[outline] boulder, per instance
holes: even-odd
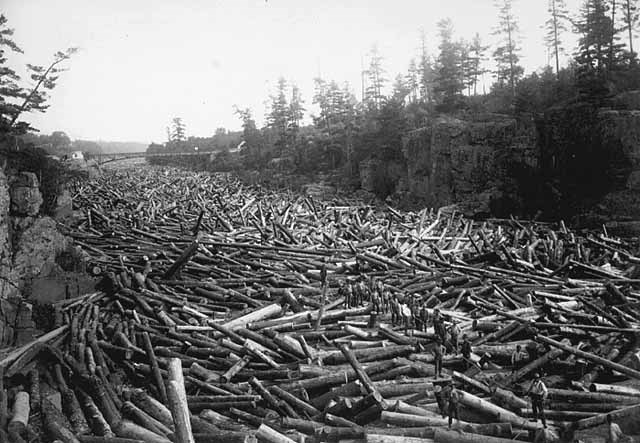
[[[12,179],[10,187],[11,205],[11,213],[21,216],[34,216],[38,214],[43,201],[42,195],[39,189],[37,176],[33,173],[29,172],[22,172]]]

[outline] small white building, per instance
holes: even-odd
[[[74,151],[70,153],[65,155],[64,158],[65,161],[84,161],[85,159],[83,154],[82,151]]]

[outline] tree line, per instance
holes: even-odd
[[[496,24],[493,32],[498,43],[491,48],[477,32],[470,42],[456,37],[453,20],[446,18],[437,23],[438,51],[430,55],[425,31],[420,32],[418,54],[409,60],[406,71],[391,77],[385,68],[385,58],[375,44],[367,54],[368,64],[362,73],[361,101],[357,99],[350,85],[333,79],[314,78],[314,93],[308,100],[318,110],[311,115],[311,124],[303,124],[307,104],[295,83],[279,78],[270,97],[263,127],[258,127],[251,108],[236,107],[235,112],[242,124],[242,151],[234,163],[223,155],[217,165],[221,169],[235,168],[256,169],[277,165],[298,173],[342,170],[347,177],[357,177],[360,161],[373,159],[383,162],[402,162],[402,139],[409,131],[422,127],[436,114],[446,113],[465,118],[484,113],[509,114],[525,122],[546,108],[574,100],[601,100],[612,94],[640,87],[640,70],[633,44],[639,16],[637,0],[584,0],[578,15],[569,14],[565,0],[547,0],[546,6],[545,43],[551,56],[548,65],[538,72],[526,74],[521,62],[522,49],[519,21],[514,9],[515,0],[495,0]],[[563,67],[561,61],[568,50],[565,43],[570,33],[578,36],[578,45],[573,49],[569,63]],[[378,182],[380,195],[392,192],[392,185],[382,178]],[[174,124],[174,133],[169,135],[170,142],[179,132]],[[488,67],[488,59],[493,59],[494,69]],[[493,79],[487,92],[489,74]]]

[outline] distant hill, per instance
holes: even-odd
[[[98,140],[100,141],[95,142],[100,145],[103,153],[116,153],[139,152],[145,152],[149,144],[137,142],[122,142],[104,141]]]

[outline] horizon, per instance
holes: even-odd
[[[9,0],[5,10],[9,28],[15,29],[14,39],[25,54],[9,54],[9,63],[24,75],[24,63],[47,64],[54,52],[73,46],[80,46],[80,52],[71,58],[51,95],[49,110],[43,114],[30,114],[26,119],[44,134],[59,130],[66,132],[72,139],[134,143],[163,143],[166,138],[166,129],[173,117],[181,117],[185,123],[188,136],[209,137],[219,126],[234,131],[240,130],[240,122],[232,107],[250,108],[259,127],[263,124],[266,102],[279,76],[299,85],[306,109],[305,124],[313,110],[313,78],[318,77],[348,83],[359,100],[361,61],[373,44],[378,44],[390,85],[397,73],[405,73],[411,59],[418,55],[420,27],[426,30],[429,54],[433,56],[437,52],[436,23],[447,16],[453,20],[456,38],[471,39],[477,31],[487,45],[497,40],[490,34],[497,21],[497,12],[492,0],[447,2],[407,0],[391,5],[387,2],[355,0],[346,4],[332,0],[318,4],[285,0],[191,1],[188,8],[175,2],[143,0],[132,4],[119,0],[105,4],[88,4],[79,0],[63,0],[54,4],[43,0]],[[522,64],[527,75],[548,65],[548,52],[543,42],[546,5],[520,0],[513,5],[521,27]],[[575,36],[567,32],[565,47],[569,55],[573,52]],[[576,13],[579,0],[566,0],[570,13]],[[486,52],[490,58],[493,47]]]

